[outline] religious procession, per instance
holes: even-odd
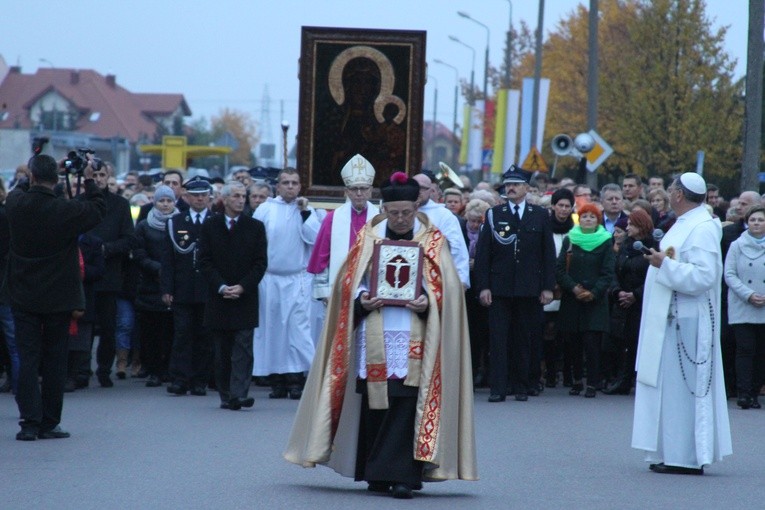
[[[284,432],[283,459],[300,467],[326,466],[373,494],[408,500],[427,492],[429,482],[479,479],[474,407],[478,401],[522,413],[548,392],[562,390],[578,405],[608,405],[608,399],[632,399],[634,407],[630,446],[643,453],[648,472],[700,476],[733,453],[730,411],[759,411],[765,390],[765,196],[757,185],[732,186],[686,161],[674,168],[614,166],[610,172],[597,170],[614,151],[593,127],[575,136],[560,134],[548,139],[555,166],[546,165],[540,134],[507,145],[513,100],[509,77],[494,103],[471,88],[462,140],[437,141],[435,120],[429,140],[422,114],[426,71],[424,31],[303,27],[300,66],[301,115],[292,157],[284,122],[281,165],[199,168],[188,164],[195,158],[227,156],[234,148],[188,144],[187,135],[164,135],[162,143],[137,145],[146,162],[140,172],[102,148],[63,152],[56,130],[30,131],[32,158],[23,154],[9,182],[0,181],[0,331],[0,392],[14,397],[20,418],[16,441],[70,438],[62,426],[65,393],[105,392],[128,380],[194,407],[214,394],[217,415],[228,418],[259,410],[258,396],[295,403],[291,429]],[[522,130],[536,133],[541,112],[524,97]],[[0,88],[25,88],[20,68],[0,75]],[[63,70],[62,79],[73,87],[87,76],[81,71]],[[523,95],[537,98],[544,87],[537,75]],[[483,147],[492,134],[504,143]],[[485,123],[476,133],[473,115]],[[556,168],[565,157],[577,162]]]

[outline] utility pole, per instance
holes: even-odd
[[[740,191],[759,191],[759,180],[761,149],[763,76],[763,35],[765,8],[762,0],[749,0],[748,48],[747,55],[746,95],[745,102],[744,151],[740,185]]]
[[[599,53],[598,38],[598,0],[590,0],[589,17],[588,64],[588,96],[587,119],[587,130],[596,130],[597,122],[597,118],[598,96],[599,92],[598,83],[598,57]],[[597,172],[587,172],[587,185],[592,189],[598,189],[598,179]]]
[[[536,144],[536,140],[538,128],[538,116],[541,74],[542,54],[544,7],[544,0],[539,0],[539,4],[538,23],[536,37],[535,64],[533,91],[532,119],[531,128],[531,147],[539,149]],[[519,157],[525,157],[524,154]]]

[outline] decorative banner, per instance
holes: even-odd
[[[525,156],[528,154],[532,146],[543,147],[544,130],[550,85],[550,79],[540,78],[537,132],[533,144],[531,132],[532,116],[533,94],[534,82],[533,78],[524,78],[522,92],[521,130],[520,145],[520,155]]]
[[[501,89],[497,92],[496,123],[494,137],[494,149],[491,170],[491,174],[502,174],[502,162],[504,158],[506,122],[507,114],[507,103],[508,89]]]
[[[485,102],[485,111],[483,119],[483,138],[482,163],[481,167],[484,172],[488,171],[491,167],[494,145],[494,137],[496,121],[496,102],[493,100],[489,100]]]
[[[505,125],[505,153],[502,159],[502,165],[497,173],[501,175],[511,166],[515,164],[515,148],[518,138],[518,112],[521,101],[521,90],[510,90],[507,99],[507,121]]]
[[[466,104],[463,107],[463,115],[462,132],[460,150],[458,163],[463,167],[467,166],[469,141],[470,133],[470,124],[471,112],[470,105]]]
[[[483,125],[484,107],[484,100],[477,100],[471,111],[471,117],[470,128],[467,163],[470,170],[478,170],[482,168]]]

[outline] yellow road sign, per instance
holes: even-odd
[[[529,153],[523,161],[521,167],[525,170],[535,172],[542,172],[546,173],[549,171],[548,167],[541,154],[536,147],[532,147]]]

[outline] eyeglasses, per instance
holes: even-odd
[[[345,189],[351,193],[358,194],[362,194],[367,192],[372,188],[368,187],[348,187]]]

